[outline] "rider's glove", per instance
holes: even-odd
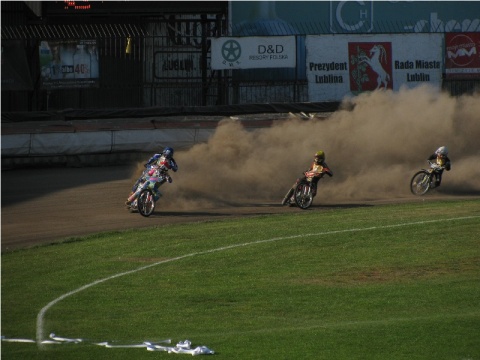
[[[169,176],[168,175],[167,180],[170,184],[171,183],[173,182],[173,179]]]

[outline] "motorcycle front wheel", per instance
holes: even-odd
[[[311,206],[313,201],[312,190],[310,184],[302,181],[295,187],[294,198],[297,205],[299,207],[302,209],[306,209],[310,207]]]
[[[155,203],[154,196],[151,190],[149,189],[145,189],[140,192],[140,193],[137,200],[137,204],[138,212],[143,216],[147,217],[151,215],[154,211],[155,207]]]
[[[428,192],[430,188],[431,180],[431,174],[423,170],[418,172],[412,177],[410,184],[410,186],[411,192],[415,195],[419,195],[419,196],[423,195]]]

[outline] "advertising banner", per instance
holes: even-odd
[[[447,79],[480,79],[480,33],[445,33],[445,70]]]
[[[295,36],[267,36],[263,37],[224,37],[212,39],[211,62],[211,68],[214,70],[239,69],[278,68],[294,68],[296,65],[296,45]]]
[[[443,34],[400,34],[386,35],[356,35],[306,36],[307,60],[307,74],[309,97],[309,101],[313,102],[322,101],[341,101],[344,97],[357,95],[363,92],[385,89],[399,90],[403,85],[410,88],[425,83],[441,88],[443,61]]]
[[[330,34],[403,33],[480,32],[480,1],[474,1],[358,1],[313,1],[291,0],[275,1],[271,0],[263,1],[245,1],[229,1],[229,13],[231,14],[232,36],[312,34],[311,35]]]
[[[41,41],[39,49],[41,80],[41,87],[48,90],[57,89],[82,88],[99,87],[99,60],[97,50],[96,40],[64,40],[62,41]]]

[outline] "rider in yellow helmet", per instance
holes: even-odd
[[[325,173],[331,177],[333,176],[333,172],[329,168],[325,161],[325,152],[322,150],[318,150],[314,156],[314,160],[306,172],[315,172],[319,174],[318,176],[314,176],[311,181],[313,187],[312,192],[313,197],[315,197],[317,192],[317,184],[319,180],[323,175]],[[301,181],[306,179],[305,175],[302,177],[297,179],[295,183],[287,194],[282,201],[282,205],[286,205],[288,203],[292,206],[295,202],[292,198],[296,185]]]

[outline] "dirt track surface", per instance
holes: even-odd
[[[273,213],[288,210],[277,204],[267,204],[249,205],[227,208],[177,210],[171,205],[165,209],[159,204],[154,213],[148,219],[136,213],[131,213],[126,210],[124,203],[133,183],[131,178],[134,171],[130,166],[111,166],[112,167],[64,168],[2,171],[1,226],[1,246],[2,252],[43,244],[53,243],[72,236],[78,236],[105,231],[157,226],[176,223],[195,222],[237,216]]]
[[[2,252],[44,244],[53,243],[72,236],[79,236],[98,232],[193,222],[249,216],[304,211],[297,208],[281,207],[281,196],[256,203],[212,208],[197,208],[178,210],[173,203],[165,207],[160,204],[153,215],[148,218],[143,217],[137,213],[129,213],[123,205],[132,184],[132,176],[136,172],[129,166],[111,166],[109,167],[31,169],[2,171],[1,180],[2,195],[1,202],[1,248]],[[413,197],[404,199],[386,199],[381,201],[371,202],[329,203],[315,204],[308,211],[326,211],[342,208],[368,206],[392,202],[421,201],[419,197]],[[463,198],[458,196],[432,195],[427,200]]]

